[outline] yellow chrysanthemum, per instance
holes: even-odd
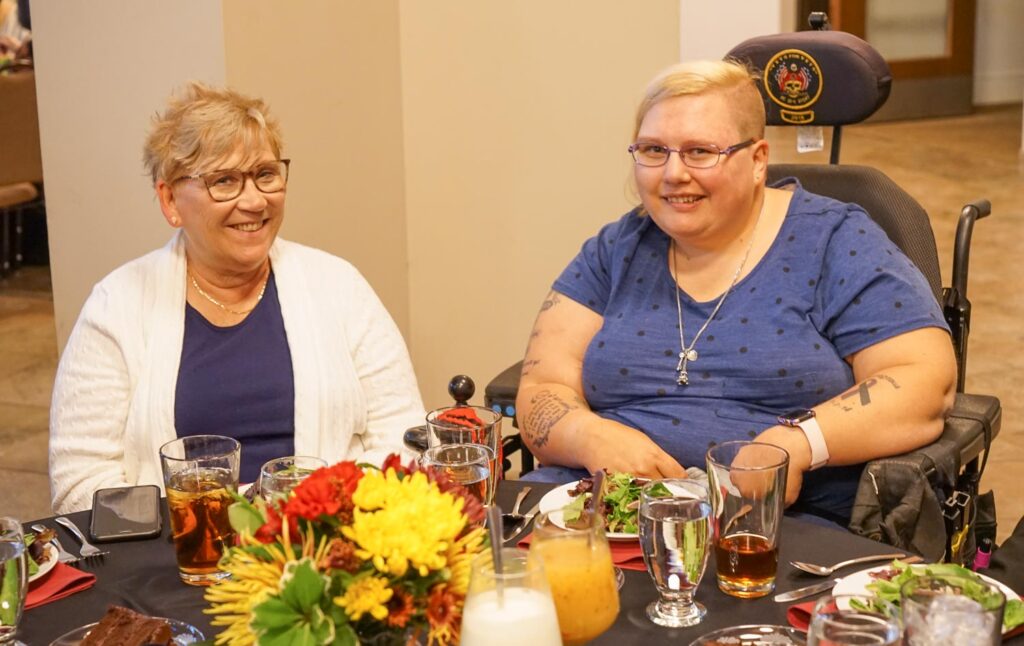
[[[363,559],[370,560],[379,572],[401,577],[412,567],[422,576],[447,567],[449,550],[468,521],[462,511],[464,503],[461,498],[447,493],[443,493],[419,471],[400,480],[392,468],[385,473],[372,471],[365,474],[353,495],[354,509],[352,525],[342,528],[343,535],[358,546],[356,555]]]
[[[210,623],[215,626],[227,626],[224,630],[216,636],[215,643],[219,645],[248,646],[255,644],[256,637],[249,625],[254,607],[265,601],[267,597],[278,592],[280,579],[287,563],[291,560],[285,555],[291,553],[290,541],[285,540],[285,547],[274,544],[264,546],[270,556],[270,561],[262,560],[240,548],[232,548],[220,566],[231,576],[206,589],[204,597],[212,606],[202,612],[215,616]],[[301,557],[322,555],[325,545],[325,541],[315,551],[311,538],[303,541]],[[241,536],[241,546],[248,546],[260,544],[247,533]]]
[[[454,543],[447,556],[449,572],[448,586],[454,593],[465,596],[467,592],[471,569],[471,563],[475,556],[481,551],[486,533],[483,528],[476,528]]]
[[[376,620],[382,620],[388,616],[387,602],[392,598],[394,592],[388,585],[387,579],[381,577],[369,576],[352,582],[343,595],[334,599],[335,604],[345,609],[346,614],[354,621],[358,621],[364,614],[368,613]]]

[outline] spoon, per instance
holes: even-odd
[[[524,522],[525,518],[520,512],[520,508],[531,490],[531,486],[524,486],[517,495],[511,512],[502,514],[502,518],[504,527],[504,532],[503,534],[506,539],[515,534]]]
[[[835,571],[851,565],[876,561],[900,559],[906,562],[915,562],[921,558],[917,557],[908,557],[903,553],[893,553],[891,554],[884,554],[867,556],[843,561],[830,566],[824,566],[798,561],[791,561],[790,564],[794,567],[808,573],[819,576],[829,576]]]

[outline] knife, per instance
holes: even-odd
[[[523,515],[523,522],[519,530],[511,537],[504,542],[507,544],[511,544],[515,545],[521,535],[527,531],[531,525],[533,519],[539,511],[540,505],[540,500],[535,505],[528,510],[527,513]]]
[[[823,582],[803,587],[787,592],[779,594],[774,597],[774,601],[781,603],[793,601],[818,594],[829,590],[835,586],[841,579],[837,578]]]

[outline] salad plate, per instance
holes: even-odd
[[[38,564],[38,569],[28,577],[30,583],[40,579],[48,574],[55,566],[59,558],[57,551],[53,546],[48,544],[44,548],[44,558],[43,562]]]
[[[628,522],[633,528],[638,526],[638,515],[640,488],[651,480],[644,478],[635,478],[626,474],[615,473],[605,478],[605,500],[610,509],[606,520],[609,525]],[[553,489],[540,500],[538,511],[542,513],[561,512],[571,503],[580,497],[569,495],[581,481],[578,480]],[[637,531],[620,531],[606,531],[607,539],[615,541],[629,541],[638,540],[639,536]],[[565,528],[561,513],[550,514],[552,522],[559,527]],[[687,497],[691,495],[688,491],[675,491],[676,495]],[[697,470],[693,476],[703,475],[702,471]],[[663,488],[664,494],[668,495],[668,490]]]
[[[577,487],[579,480],[558,487],[550,491],[539,501],[539,513],[559,512],[576,498],[568,494]],[[638,533],[606,532],[608,539],[613,540],[629,541],[638,539]],[[560,514],[553,514],[552,521],[560,527],[565,527]]]
[[[204,634],[192,625],[181,621],[170,619],[162,619],[169,624],[172,634],[171,643],[175,646],[185,646],[206,640]],[[95,622],[75,629],[52,641],[49,646],[77,646],[99,622]]]
[[[867,586],[877,580],[871,573],[887,569],[892,566],[876,566],[858,571],[841,578],[836,584],[832,591],[832,595],[873,595]],[[973,574],[985,581],[999,588],[1006,597],[1007,601],[1020,599],[1019,595],[1013,590],[1004,584],[983,574],[974,572]]]

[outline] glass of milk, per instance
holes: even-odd
[[[491,551],[483,552],[473,561],[469,586],[463,612],[460,642],[462,646],[519,646],[524,643],[533,646],[562,646],[556,612],[542,564],[538,559],[529,560],[527,551],[516,548],[502,548],[501,569],[495,568]]]

